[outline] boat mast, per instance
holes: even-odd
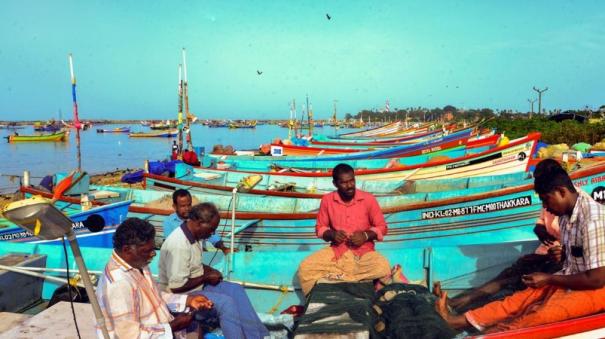
[[[177,159],[182,160],[183,132],[182,116],[183,114],[183,89],[182,70],[182,66],[183,65],[179,64],[178,69],[178,115],[177,123],[178,133],[177,139],[178,151]]]
[[[306,98],[306,104],[307,120],[309,128],[309,134],[310,136],[311,128],[311,118],[309,112],[310,112],[309,103],[309,97],[307,93]]]
[[[76,137],[77,159],[77,168],[78,172],[81,172],[81,158],[80,135],[80,130],[81,126],[78,115],[78,108],[76,94],[76,79],[73,68],[73,60],[71,52],[68,57],[69,61],[70,74],[72,86],[72,95],[73,107],[74,119],[73,123],[76,130]]]
[[[186,62],[186,52],[185,48],[182,49],[183,69],[183,92],[185,107],[185,125],[186,131],[185,129],[187,148],[188,150],[192,150],[193,148],[191,137],[191,130],[190,124],[193,120],[193,116],[189,111],[188,88],[187,63]]]
[[[314,125],[313,114],[312,103],[309,107],[308,120],[309,118],[309,134],[310,138],[313,134],[312,133]]]
[[[288,124],[288,139],[291,139],[292,137],[292,131],[294,123],[293,122],[293,114],[295,109],[294,104],[294,98],[290,104],[290,114]]]

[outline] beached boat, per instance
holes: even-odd
[[[409,145],[407,144],[373,150],[368,150],[345,148],[330,148],[310,147],[279,144],[271,144],[272,154],[277,154],[291,156],[314,156],[321,157],[326,160],[336,160],[382,158],[389,158],[416,155],[466,144],[473,135],[473,129],[467,129],[449,135],[418,142]]]
[[[522,254],[532,252],[537,245],[536,241],[523,242],[535,238],[532,230],[542,204],[533,190],[533,184],[529,184],[472,195],[410,204],[384,210],[389,227],[389,232],[384,241],[377,244],[377,248],[393,263],[400,263],[410,281],[430,285],[438,279],[446,291],[459,291],[481,283],[494,276]],[[234,228],[234,245],[241,250],[230,258],[220,252],[205,257],[207,261],[223,271],[227,278],[251,283],[249,292],[258,311],[266,310],[282,299],[281,308],[302,302],[300,295],[294,292],[297,286],[292,284],[299,263],[306,255],[326,245],[314,233],[315,213],[294,213],[286,217],[269,213],[237,213]],[[605,197],[605,190],[601,185],[605,180],[605,163],[571,173],[575,185],[602,202]],[[157,225],[161,223],[160,214],[152,215],[156,210],[137,207],[136,213],[131,206],[131,216],[143,217]],[[91,263],[91,270],[101,270],[108,256],[101,249],[84,256],[103,262]],[[231,236],[230,214],[222,213],[223,219],[218,231],[226,242]],[[152,269],[157,269],[157,260],[152,265]],[[252,286],[264,286],[263,290]],[[171,210],[161,212],[169,214]]]
[[[8,141],[9,143],[22,142],[54,142],[65,141],[67,140],[66,135],[66,131],[60,131],[60,132],[48,134],[30,135],[20,135],[16,134],[7,136]]]
[[[107,129],[97,129],[97,133],[129,133],[130,131],[130,127],[117,127],[119,128]]]
[[[520,241],[509,243],[460,246],[443,246],[428,248],[407,248],[401,250],[395,262],[402,264],[405,274],[412,282],[430,287],[433,281],[441,280],[443,288],[451,296],[459,292],[484,283],[516,260],[521,255],[531,253],[538,245],[538,241]],[[242,284],[251,300],[256,312],[274,315],[292,305],[304,304],[304,299],[294,282],[295,278],[280,270],[287,265],[293,267],[286,272],[291,273],[300,262],[298,258],[293,258],[291,252],[258,253],[241,251],[233,254],[232,258],[224,256],[221,251],[204,255],[204,262],[221,271],[226,280]],[[588,338],[603,337],[595,330],[602,329],[605,322],[605,312],[592,315],[523,329],[485,334],[476,334],[474,338],[550,338],[576,334]],[[46,276],[65,277],[65,260],[62,246],[45,244],[9,243],[0,248],[0,254],[21,253],[46,256]],[[105,266],[112,254],[112,248],[81,247],[82,255],[89,273],[99,275],[104,271]],[[41,293],[43,299],[49,300],[61,283],[47,279],[43,285]],[[149,266],[153,275],[157,278],[159,257],[157,254]],[[390,250],[380,250],[389,258],[397,256]],[[68,262],[74,263],[73,255],[69,253]],[[72,266],[70,271],[75,272]]]
[[[118,202],[97,207],[83,212],[79,204],[67,205],[62,203],[61,211],[69,216],[73,223],[72,226],[75,234],[81,246],[104,247],[111,247],[112,241],[112,237],[116,227],[126,218],[131,201],[127,200],[123,200]],[[38,244],[47,243],[61,243],[61,239],[51,240],[42,240],[30,232],[25,230],[5,219],[1,219],[0,222],[0,242],[4,247],[6,242],[25,242]]]
[[[386,135],[391,134],[397,132],[401,130],[403,125],[401,121],[397,121],[395,122],[381,126],[364,130],[363,131],[347,133],[339,134],[337,138],[347,138],[366,137]]]
[[[129,137],[134,138],[169,138],[176,137],[178,134],[178,130],[159,130],[161,131],[147,132],[139,132],[129,133]]]
[[[356,170],[356,179],[368,181],[387,181],[450,178],[455,178],[524,172],[528,170],[531,156],[534,152],[535,146],[539,136],[538,132],[512,141],[508,144],[482,152],[454,159],[437,159],[429,163],[406,166],[396,166],[388,168]],[[288,182],[293,184],[294,190],[303,192],[307,191],[328,191],[333,190],[332,178],[330,170],[296,171],[297,170],[279,172],[263,171],[243,171],[227,169],[222,170],[203,168],[195,168],[182,164],[177,164],[175,178],[180,179],[203,182],[209,184],[236,187],[242,179],[252,174],[260,174],[262,178],[256,186],[265,189],[274,184]],[[321,169],[321,160],[314,164]]]
[[[531,175],[527,173],[517,173],[506,175],[445,180],[421,180],[413,182],[394,183],[388,188],[382,185],[376,185],[372,182],[361,183],[367,191],[375,193],[379,204],[383,208],[397,207],[407,204],[438,200],[465,195],[472,195],[508,187],[523,185],[531,182]],[[219,190],[202,190],[191,190],[194,200],[202,202],[212,202],[222,211],[229,212],[232,207],[237,212],[258,212],[286,214],[316,212],[319,208],[321,195],[317,194],[312,198],[305,199],[294,196],[276,196],[240,193],[234,206],[231,201],[232,193]],[[133,200],[133,206],[156,208],[168,210],[172,209],[172,190],[165,186],[158,186],[151,184],[145,189],[139,189],[111,186],[90,186],[90,197],[95,201],[106,203],[127,200]],[[385,190],[380,192],[374,190]],[[98,200],[93,198],[99,196]]]

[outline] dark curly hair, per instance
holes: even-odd
[[[539,194],[547,194],[559,187],[566,187],[570,192],[575,193],[576,191],[572,181],[566,171],[561,167],[559,163],[551,159],[547,159],[538,163],[534,172],[535,179],[534,182],[534,190]]]
[[[208,202],[204,202],[196,205],[192,207],[189,214],[189,218],[193,220],[201,221],[204,223],[210,223],[214,218],[219,217],[219,212],[216,206],[212,203]]]
[[[147,242],[155,238],[155,229],[153,225],[147,221],[137,218],[128,218],[118,226],[113,236],[113,248],[119,250],[128,245],[139,245]]]
[[[184,189],[178,189],[173,192],[172,197],[173,204],[176,205],[179,197],[190,197],[191,199],[191,195],[190,192]]]
[[[347,173],[354,173],[354,169],[349,165],[344,163],[340,163],[333,168],[332,172],[332,176],[334,181],[337,181],[339,176],[342,174]]]

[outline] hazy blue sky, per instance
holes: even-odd
[[[177,72],[182,47],[187,47],[191,111],[202,118],[288,118],[288,101],[295,98],[300,104],[309,93],[317,118],[330,116],[333,100],[337,98],[339,114],[355,113],[364,108],[382,108],[388,98],[392,108],[416,106],[439,107],[449,104],[459,107],[528,110],[527,99],[536,97],[531,86],[549,87],[543,98],[543,107],[568,109],[605,104],[603,81],[605,77],[605,2],[598,1],[295,1],[21,1],[0,1],[0,119],[21,120],[57,118],[60,108],[64,117],[71,117],[70,85],[67,54],[74,53],[81,118],[136,119],[175,118],[177,109]]]

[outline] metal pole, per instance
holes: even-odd
[[[29,187],[30,185],[30,172],[26,170],[23,173],[23,186],[25,187]]]
[[[75,234],[71,229],[67,235],[74,257],[74,259],[78,267],[83,283],[91,304],[97,323],[100,328],[104,338],[109,339],[109,334],[106,326],[104,317],[96,296],[93,285],[90,279],[77,242]]]
[[[530,119],[531,119],[534,112],[534,104],[537,99],[527,99],[527,100],[530,104],[529,120]]]
[[[78,114],[78,108],[76,94],[76,78],[74,74],[73,65],[72,54],[70,53],[68,57],[69,59],[70,74],[72,85],[72,95],[73,105],[74,119],[73,123],[76,130],[76,136],[77,158],[77,166],[78,172],[81,172],[81,156],[80,137],[80,133],[79,133],[81,125],[79,121]]]
[[[237,193],[237,188],[233,188],[232,193],[232,207],[231,226],[230,245],[229,262],[228,278],[232,277],[231,276],[231,273],[234,272],[233,266],[234,254],[235,229],[235,217],[236,213]]]
[[[538,108],[539,112],[537,113],[541,114],[542,113],[541,104],[541,99],[542,93],[548,90],[548,87],[547,87],[542,90],[539,89],[534,86],[533,89],[534,91],[538,92],[538,102],[539,106]]]

